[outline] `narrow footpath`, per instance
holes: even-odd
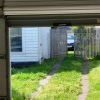
[[[41,91],[42,87],[43,86],[47,84],[48,82],[48,81],[53,74],[54,76],[55,71],[57,70],[60,65],[60,64],[64,58],[63,56],[53,67],[50,72],[45,79],[40,80],[39,82],[40,86],[37,90],[37,91],[31,94],[31,98],[35,96],[33,95],[38,96],[40,91]]]
[[[82,82],[81,80],[82,88],[81,86],[82,90],[82,92],[79,96],[78,94],[78,99],[81,100],[85,100],[85,99],[88,94],[88,89],[89,91],[88,84],[88,78],[87,74],[88,74],[87,70],[88,64],[88,60],[84,60],[82,66],[82,77],[81,75]]]

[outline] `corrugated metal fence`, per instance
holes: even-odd
[[[74,30],[74,36],[75,34],[74,40],[75,44],[74,49],[74,53],[75,57],[81,57],[86,59],[91,58],[95,58],[93,57],[97,56],[97,45],[96,36],[96,32],[94,28],[90,28],[92,29],[83,29],[85,30],[80,29]]]
[[[50,40],[50,45],[51,51],[50,49],[51,53],[49,54],[51,54],[51,58],[60,57],[66,56],[67,52],[67,30],[65,29],[51,29],[50,35],[51,41]]]

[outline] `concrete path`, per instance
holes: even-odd
[[[52,75],[54,75],[55,72],[60,65],[60,64],[64,58],[63,56],[53,67],[50,72],[45,79],[40,80],[39,82],[40,86],[37,90],[37,91],[31,94],[31,98],[35,95],[35,96],[39,96],[38,95],[42,88],[42,86],[46,85],[48,82],[48,81]],[[33,99],[31,99],[31,100],[32,100]]]
[[[88,74],[87,70],[88,64],[88,60],[84,60],[82,66],[82,73],[81,80],[82,78],[81,84],[82,82],[82,92],[79,96],[78,94],[78,99],[81,100],[85,100],[85,99],[88,94],[88,89],[89,91],[88,84],[88,78],[87,74]]]
[[[39,83],[39,84],[43,86],[48,83],[48,79],[53,75],[54,75],[55,72],[60,65],[60,64],[64,58],[64,57],[60,59],[53,67],[50,72],[45,79],[40,80]]]

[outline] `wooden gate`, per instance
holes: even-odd
[[[74,36],[75,34],[74,39],[75,44],[74,49],[74,53],[75,57],[82,57],[86,59],[91,58],[95,58],[93,57],[97,56],[97,45],[96,36],[96,32],[94,28],[90,29],[83,29],[85,30],[80,29],[74,30]]]
[[[50,36],[50,49],[51,47],[50,52],[51,58],[59,57],[66,56],[67,52],[67,30],[65,29],[51,29]]]

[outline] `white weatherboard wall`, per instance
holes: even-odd
[[[45,59],[49,59],[50,57],[50,31],[51,27],[43,27],[41,28],[40,29],[40,33],[41,31],[43,38],[42,36],[43,42],[42,40],[43,44],[43,58]]]
[[[38,62],[38,60],[40,64],[43,60],[43,59],[47,59],[50,58],[50,27],[33,27],[29,28],[30,27],[26,28],[22,28],[22,52],[11,52],[11,62]]]
[[[31,62],[35,61],[35,62],[39,61],[39,57],[38,54],[39,56],[39,51],[38,44],[39,46],[38,41],[39,41],[38,38],[38,34],[39,36],[38,31],[38,27],[34,28],[22,28],[22,52],[11,52],[11,62]]]
[[[40,62],[40,65],[43,60],[43,44],[42,40],[43,42],[43,37],[41,32],[41,28],[39,28],[38,33],[39,34],[38,37],[39,43],[38,41],[39,45],[39,48],[38,46],[39,52],[39,64]]]

